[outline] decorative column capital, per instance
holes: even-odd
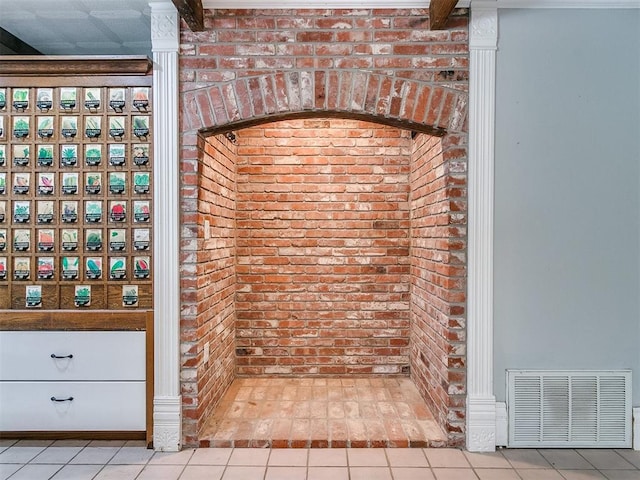
[[[497,7],[479,7],[473,8],[472,5],[471,13],[470,36],[470,49],[486,49],[497,50],[498,26]]]
[[[160,1],[156,2],[148,2],[151,9],[151,28],[152,48],[153,52],[167,51],[171,52],[173,51],[177,52],[179,47],[179,18],[177,10],[171,1]]]

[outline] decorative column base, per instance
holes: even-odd
[[[181,425],[181,396],[176,397],[154,397],[154,410],[153,419],[154,427],[153,442],[154,450],[159,451],[179,451],[181,447],[182,430]]]
[[[491,452],[495,451],[496,443],[496,406],[495,397],[468,397],[467,402],[467,414],[468,418],[467,429],[467,450],[474,452]]]

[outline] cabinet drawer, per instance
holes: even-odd
[[[0,382],[0,431],[65,431],[80,430],[103,431],[144,431],[146,427],[145,420],[145,382]],[[51,397],[61,400],[73,398],[73,400],[55,401]]]
[[[24,331],[1,331],[0,336],[0,380],[61,380],[65,381],[82,380],[145,380],[145,332],[119,331],[92,331],[88,332],[48,331],[44,332]]]

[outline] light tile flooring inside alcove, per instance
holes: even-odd
[[[317,378],[269,378],[251,377],[236,379],[213,414],[200,438],[200,447],[227,447],[319,448],[434,447],[446,445],[446,437],[411,380],[407,377]]]

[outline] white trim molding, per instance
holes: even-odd
[[[417,8],[424,9],[429,7],[429,0],[316,0],[280,0],[275,7],[273,3],[263,0],[202,0],[203,9],[267,9],[271,10],[284,9],[326,9],[330,8],[349,9],[353,8],[357,9],[386,8],[392,9],[405,8]],[[471,0],[459,0],[456,6],[458,8],[468,8]]]
[[[640,407],[632,408],[632,433],[633,431],[632,446],[633,450],[640,451]]]
[[[179,326],[180,322],[179,238],[180,227],[179,206],[179,178],[178,71],[179,21],[177,10],[171,1],[150,2],[153,61],[154,65],[153,80],[153,118],[155,130],[163,135],[154,135],[154,199],[153,210],[154,232],[153,240],[154,256],[154,384],[153,439],[154,449],[164,451],[177,451],[181,449],[182,427],[182,416],[180,386]]]
[[[476,8],[472,6],[470,30],[470,84],[469,161],[469,207],[467,361],[467,450],[480,452],[494,451],[496,446],[496,404],[493,389],[493,240],[494,184],[496,57],[498,31],[497,7]]]
[[[471,6],[481,8],[517,8],[550,9],[626,9],[640,8],[640,0],[473,0]]]
[[[202,0],[203,9],[267,9],[271,10],[282,9],[321,9],[338,8],[342,9],[357,8],[369,9],[374,8],[416,8],[423,9],[429,7],[429,0],[310,0],[280,0],[276,6],[265,0]],[[640,8],[640,0],[459,0],[456,6],[458,8],[515,8],[575,8],[584,9],[589,8],[600,9],[623,8]]]

